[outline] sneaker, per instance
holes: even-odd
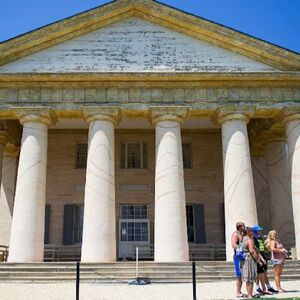
[[[268,291],[273,293],[277,293],[279,292],[271,287],[267,289],[269,290]]]
[[[262,294],[263,292],[261,288],[260,287],[256,289],[257,293]]]

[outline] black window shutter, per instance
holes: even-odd
[[[126,144],[125,143],[121,143],[121,161],[120,168],[122,168],[122,169],[126,167],[125,164],[125,158],[126,160],[125,155]]]
[[[222,236],[222,242],[225,243],[225,210],[224,203],[221,203],[220,206],[220,218],[221,222]]]
[[[64,205],[64,217],[63,236],[63,245],[71,245],[74,243],[73,241],[74,215],[74,206],[72,205]]]
[[[197,244],[202,244],[206,243],[205,223],[204,214],[204,204],[196,204],[194,205],[195,217],[195,230],[196,238],[195,240]]]
[[[143,168],[146,169],[147,169],[148,165],[147,164],[147,143],[143,143]]]
[[[44,240],[44,244],[49,244],[49,232],[50,220],[50,216],[51,206],[48,204],[46,204],[45,209],[45,223]]]

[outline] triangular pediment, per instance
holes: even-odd
[[[44,73],[115,72],[240,72],[270,72],[282,70],[300,70],[300,55],[246,35],[228,28],[150,0],[117,0],[89,11],[44,27],[0,44],[0,73]]]
[[[0,73],[65,73],[88,72],[266,72],[277,70],[267,65],[233,52],[189,36],[176,32],[164,27],[136,17],[131,17],[127,19],[83,35],[7,64],[0,67]]]

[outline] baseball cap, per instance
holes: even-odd
[[[263,228],[262,227],[258,225],[255,225],[251,228],[253,232],[261,231]]]

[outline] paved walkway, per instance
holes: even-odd
[[[95,284],[82,284],[80,287],[80,300],[91,300],[167,300],[192,300],[192,284],[152,284],[144,286],[130,286],[126,284]],[[42,283],[0,283],[0,299],[3,300],[64,300],[75,300],[75,284],[69,283],[58,283],[54,284]],[[197,284],[197,299],[235,299],[235,284],[233,281],[227,282],[220,281],[216,283],[203,283]],[[300,281],[283,282],[282,286],[288,291],[287,293],[264,297],[264,299],[273,299],[277,298],[300,299]]]

